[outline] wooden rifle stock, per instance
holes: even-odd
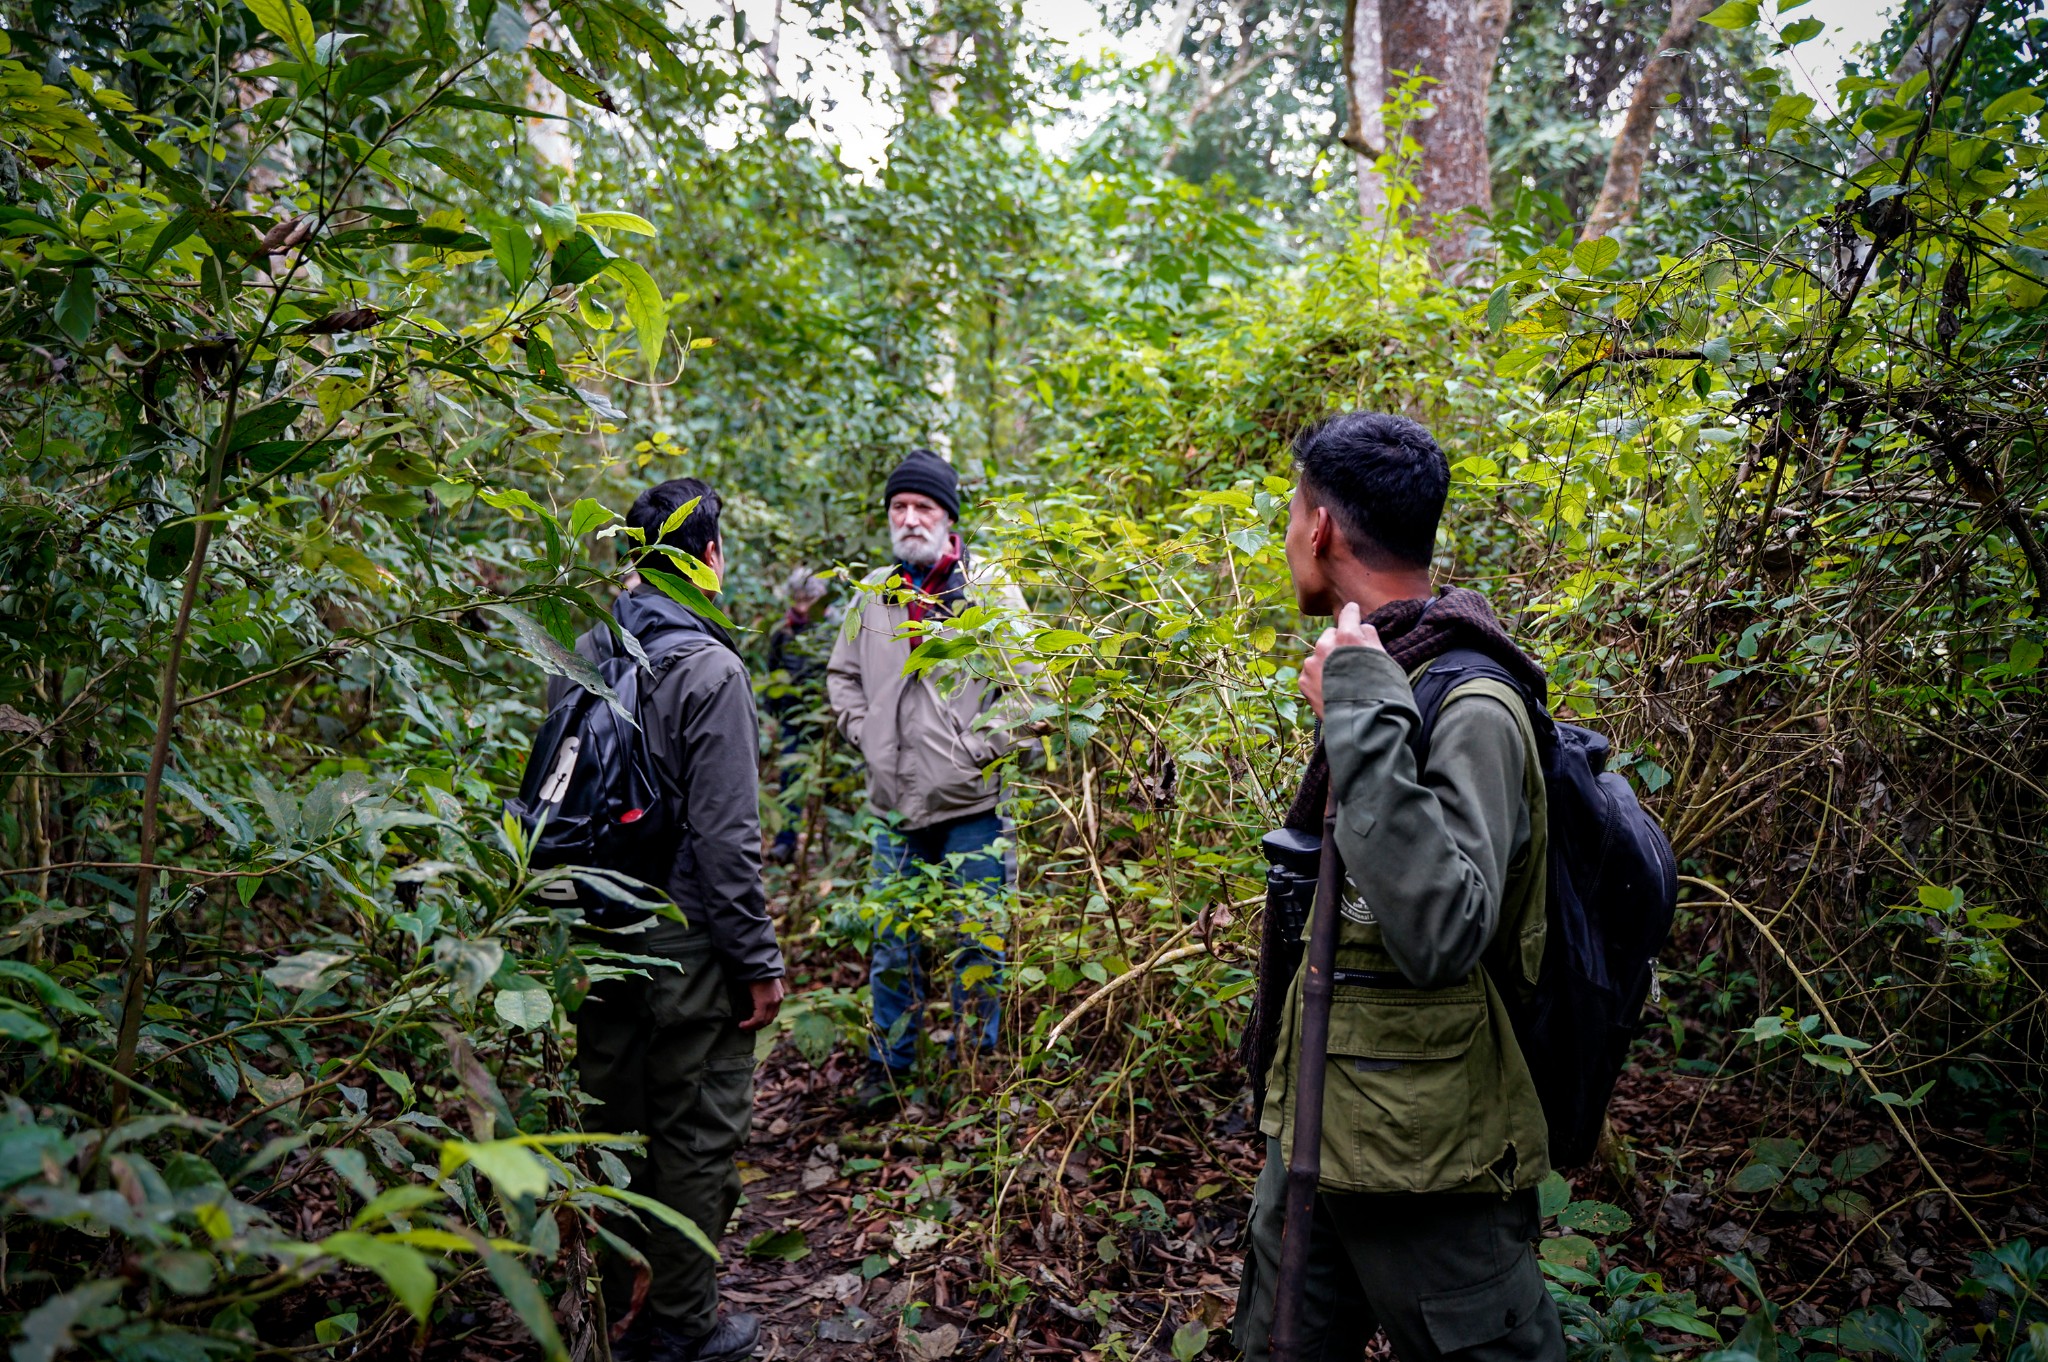
[[[1273,1362],[1305,1362],[1309,1351],[1301,1330],[1320,1168],[1321,1137],[1334,966],[1340,911],[1339,864],[1334,845],[1334,800],[1325,809],[1318,882],[1303,977],[1299,1059],[1296,1069],[1293,1144],[1288,1161],[1280,1268],[1270,1345]]]

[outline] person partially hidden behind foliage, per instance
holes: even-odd
[[[766,661],[768,676],[765,707],[776,722],[778,793],[784,799],[784,821],[767,853],[775,864],[788,864],[796,855],[801,809],[788,807],[789,789],[812,763],[824,720],[824,677],[832,642],[830,629],[818,627],[825,616],[829,589],[828,580],[801,566],[789,576],[784,592],[788,605],[784,616],[769,633]]]
[[[1284,544],[1299,605],[1307,616],[1337,616],[1304,664],[1299,687],[1322,722],[1320,739],[1288,824],[1320,832],[1326,797],[1333,797],[1343,878],[1322,1132],[1321,1174],[1302,1315],[1309,1357],[1355,1360],[1378,1328],[1402,1362],[1563,1362],[1562,1330],[1532,1249],[1540,1227],[1536,1185],[1547,1173],[1545,1118],[1500,993],[1532,982],[1544,931],[1543,789],[1533,726],[1514,690],[1490,678],[1457,685],[1444,700],[1422,770],[1408,742],[1419,723],[1410,683],[1449,647],[1479,648],[1541,693],[1542,672],[1505,634],[1484,597],[1459,587],[1433,593],[1429,568],[1450,478],[1445,456],[1424,428],[1399,416],[1339,415],[1296,441],[1299,478]],[[1248,1360],[1268,1358],[1281,1248],[1287,1158],[1293,1139],[1300,983],[1297,971],[1274,1046],[1261,1119],[1267,1158],[1255,1192],[1234,1339]]]
[[[580,1084],[599,1103],[584,1114],[586,1130],[646,1135],[645,1155],[629,1162],[634,1188],[686,1215],[714,1241],[722,1234],[742,1194],[735,1156],[749,1135],[753,1103],[754,1035],[774,1020],[783,996],[784,964],[766,908],[761,881],[757,715],[746,669],[726,632],[641,578],[614,602],[618,624],[637,638],[652,664],[638,715],[666,791],[683,817],[667,891],[687,919],[685,925],[655,918],[651,930],[604,934],[612,948],[673,963],[597,983],[575,1016]],[[645,1231],[617,1218],[612,1226],[644,1256],[652,1274],[644,1305],[614,1352],[620,1362],[721,1362],[753,1356],[761,1330],[756,1315],[718,1312],[716,1262],[682,1235],[643,1216]],[[626,520],[646,537],[691,554],[718,576],[726,568],[717,494],[702,481],[678,478],[642,492]],[[615,1254],[605,1264],[606,1301],[612,1320],[624,1319],[631,1306],[635,1267]],[[618,647],[610,629],[599,627],[579,638],[576,651],[595,661]],[[668,555],[647,549],[640,560],[647,571],[674,570]],[[664,536],[661,529],[675,511],[694,500],[696,508]],[[550,683],[551,707],[570,684],[559,677]]]
[[[861,750],[869,772],[868,809],[892,821],[875,836],[873,886],[881,892],[922,864],[936,867],[961,890],[957,947],[952,956],[955,1042],[958,1050],[988,1052],[997,1045],[999,972],[1003,961],[993,919],[1009,879],[1010,856],[998,846],[1008,830],[998,811],[1002,780],[989,768],[1017,742],[1015,715],[1002,708],[1003,689],[967,671],[905,673],[912,646],[906,623],[942,621],[969,605],[991,603],[997,596],[1021,615],[1022,596],[970,561],[967,548],[954,529],[961,501],[953,467],[930,450],[915,450],[891,473],[883,492],[895,561],[865,578],[865,598],[851,603],[827,667],[827,692],[841,735]],[[924,940],[900,921],[878,931],[870,962],[873,1035],[867,1076],[855,1096],[858,1105],[872,1113],[887,1110],[899,1101],[913,1065],[927,978]]]

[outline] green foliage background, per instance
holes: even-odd
[[[757,647],[787,568],[873,562],[879,480],[907,444],[944,439],[972,485],[971,532],[1027,591],[1030,619],[969,618],[947,665],[1038,669],[1050,758],[1013,776],[1026,878],[1011,936],[1012,1111],[1217,1110],[1242,1013],[1260,833],[1287,801],[1308,737],[1292,684],[1303,641],[1280,557],[1291,435],[1336,407],[1399,409],[1434,428],[1458,471],[1440,573],[1486,590],[1550,667],[1560,705],[1608,730],[1685,860],[1690,904],[1649,1056],[1706,1073],[1750,1072],[1790,1100],[1874,1105],[1909,1147],[1935,1101],[2033,1149],[2042,1051],[2042,346],[2048,255],[2035,18],[1989,6],[1961,62],[1916,83],[1852,74],[1832,112],[1795,93],[1768,62],[1797,32],[1732,15],[1627,236],[1575,245],[1604,75],[1566,103],[1534,72],[1566,41],[1620,60],[1576,5],[1518,23],[1498,117],[1503,185],[1487,258],[1447,277],[1398,222],[1358,224],[1323,147],[1266,155],[1296,106],[1251,105],[1169,165],[1180,84],[1136,116],[1150,77],[1029,57],[1001,13],[926,16],[985,38],[937,83],[907,83],[885,170],[864,179],[788,129],[802,110],[757,89],[746,42],[631,0],[575,0],[556,9],[262,0],[252,5],[11,5],[0,67],[0,649],[0,1008],[5,1296],[24,1362],[80,1347],[128,1362],[319,1345],[373,1353],[447,1335],[457,1301],[500,1297],[549,1356],[587,1356],[603,1326],[588,1285],[601,1212],[666,1214],[625,1188],[615,1137],[583,1130],[565,1056],[589,981],[635,965],[533,909],[521,842],[497,808],[519,773],[544,671],[602,684],[566,650],[617,584],[620,512],[646,480],[692,472],[726,489],[734,568],[720,602]],[[772,818],[809,817],[820,868],[786,885],[792,934],[840,931],[830,874],[858,878],[850,760],[828,752]],[[1642,1348],[1642,1317],[1692,1318],[1658,1288],[1573,1267],[1572,1289],[1641,1307],[1573,1325],[1583,1348]],[[1063,151],[1044,101],[1086,86],[1131,96]],[[980,1170],[1020,1210],[1042,1195],[998,1124]],[[565,106],[573,169],[535,160],[527,132],[537,103]],[[824,994],[791,1009],[800,1042],[847,1006]],[[1049,1042],[1080,1000],[1137,968],[1139,976]],[[373,1273],[385,1292],[303,1289],[340,1272]],[[1002,1197],[979,1234],[1001,1283]],[[2022,1300],[2039,1263],[1985,1272]],[[293,1210],[309,1194],[338,1205],[347,1228]],[[1105,1214],[1149,1213],[1132,1187]]]

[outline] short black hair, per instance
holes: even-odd
[[[686,477],[663,482],[645,490],[636,499],[627,515],[627,524],[644,535],[642,557],[658,541],[702,560],[709,545],[719,539],[719,519],[722,503],[716,491],[703,480]],[[698,503],[687,517],[664,537],[661,533],[662,527],[675,510],[694,499]]]
[[[1445,455],[1425,427],[1408,418],[1384,413],[1354,412],[1331,417],[1302,432],[1293,445],[1302,485],[1312,500],[1332,514],[1354,553],[1369,566],[1428,567],[1449,486],[1449,467]]]

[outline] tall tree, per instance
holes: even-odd
[[[1671,19],[1648,60],[1632,94],[1624,120],[1613,144],[1599,197],[1582,233],[1582,240],[1603,236],[1630,219],[1640,198],[1642,172],[1657,131],[1659,114],[1678,83],[1701,17],[1711,8],[1712,0],[1673,0]]]
[[[1426,94],[1435,111],[1415,127],[1412,134],[1421,147],[1417,212],[1431,227],[1440,260],[1462,259],[1469,251],[1469,231],[1455,217],[1468,208],[1491,209],[1492,199],[1487,133],[1488,95],[1498,54],[1512,10],[1511,0],[1473,0],[1469,5],[1440,0],[1382,0],[1385,71],[1422,75],[1431,82]]]

